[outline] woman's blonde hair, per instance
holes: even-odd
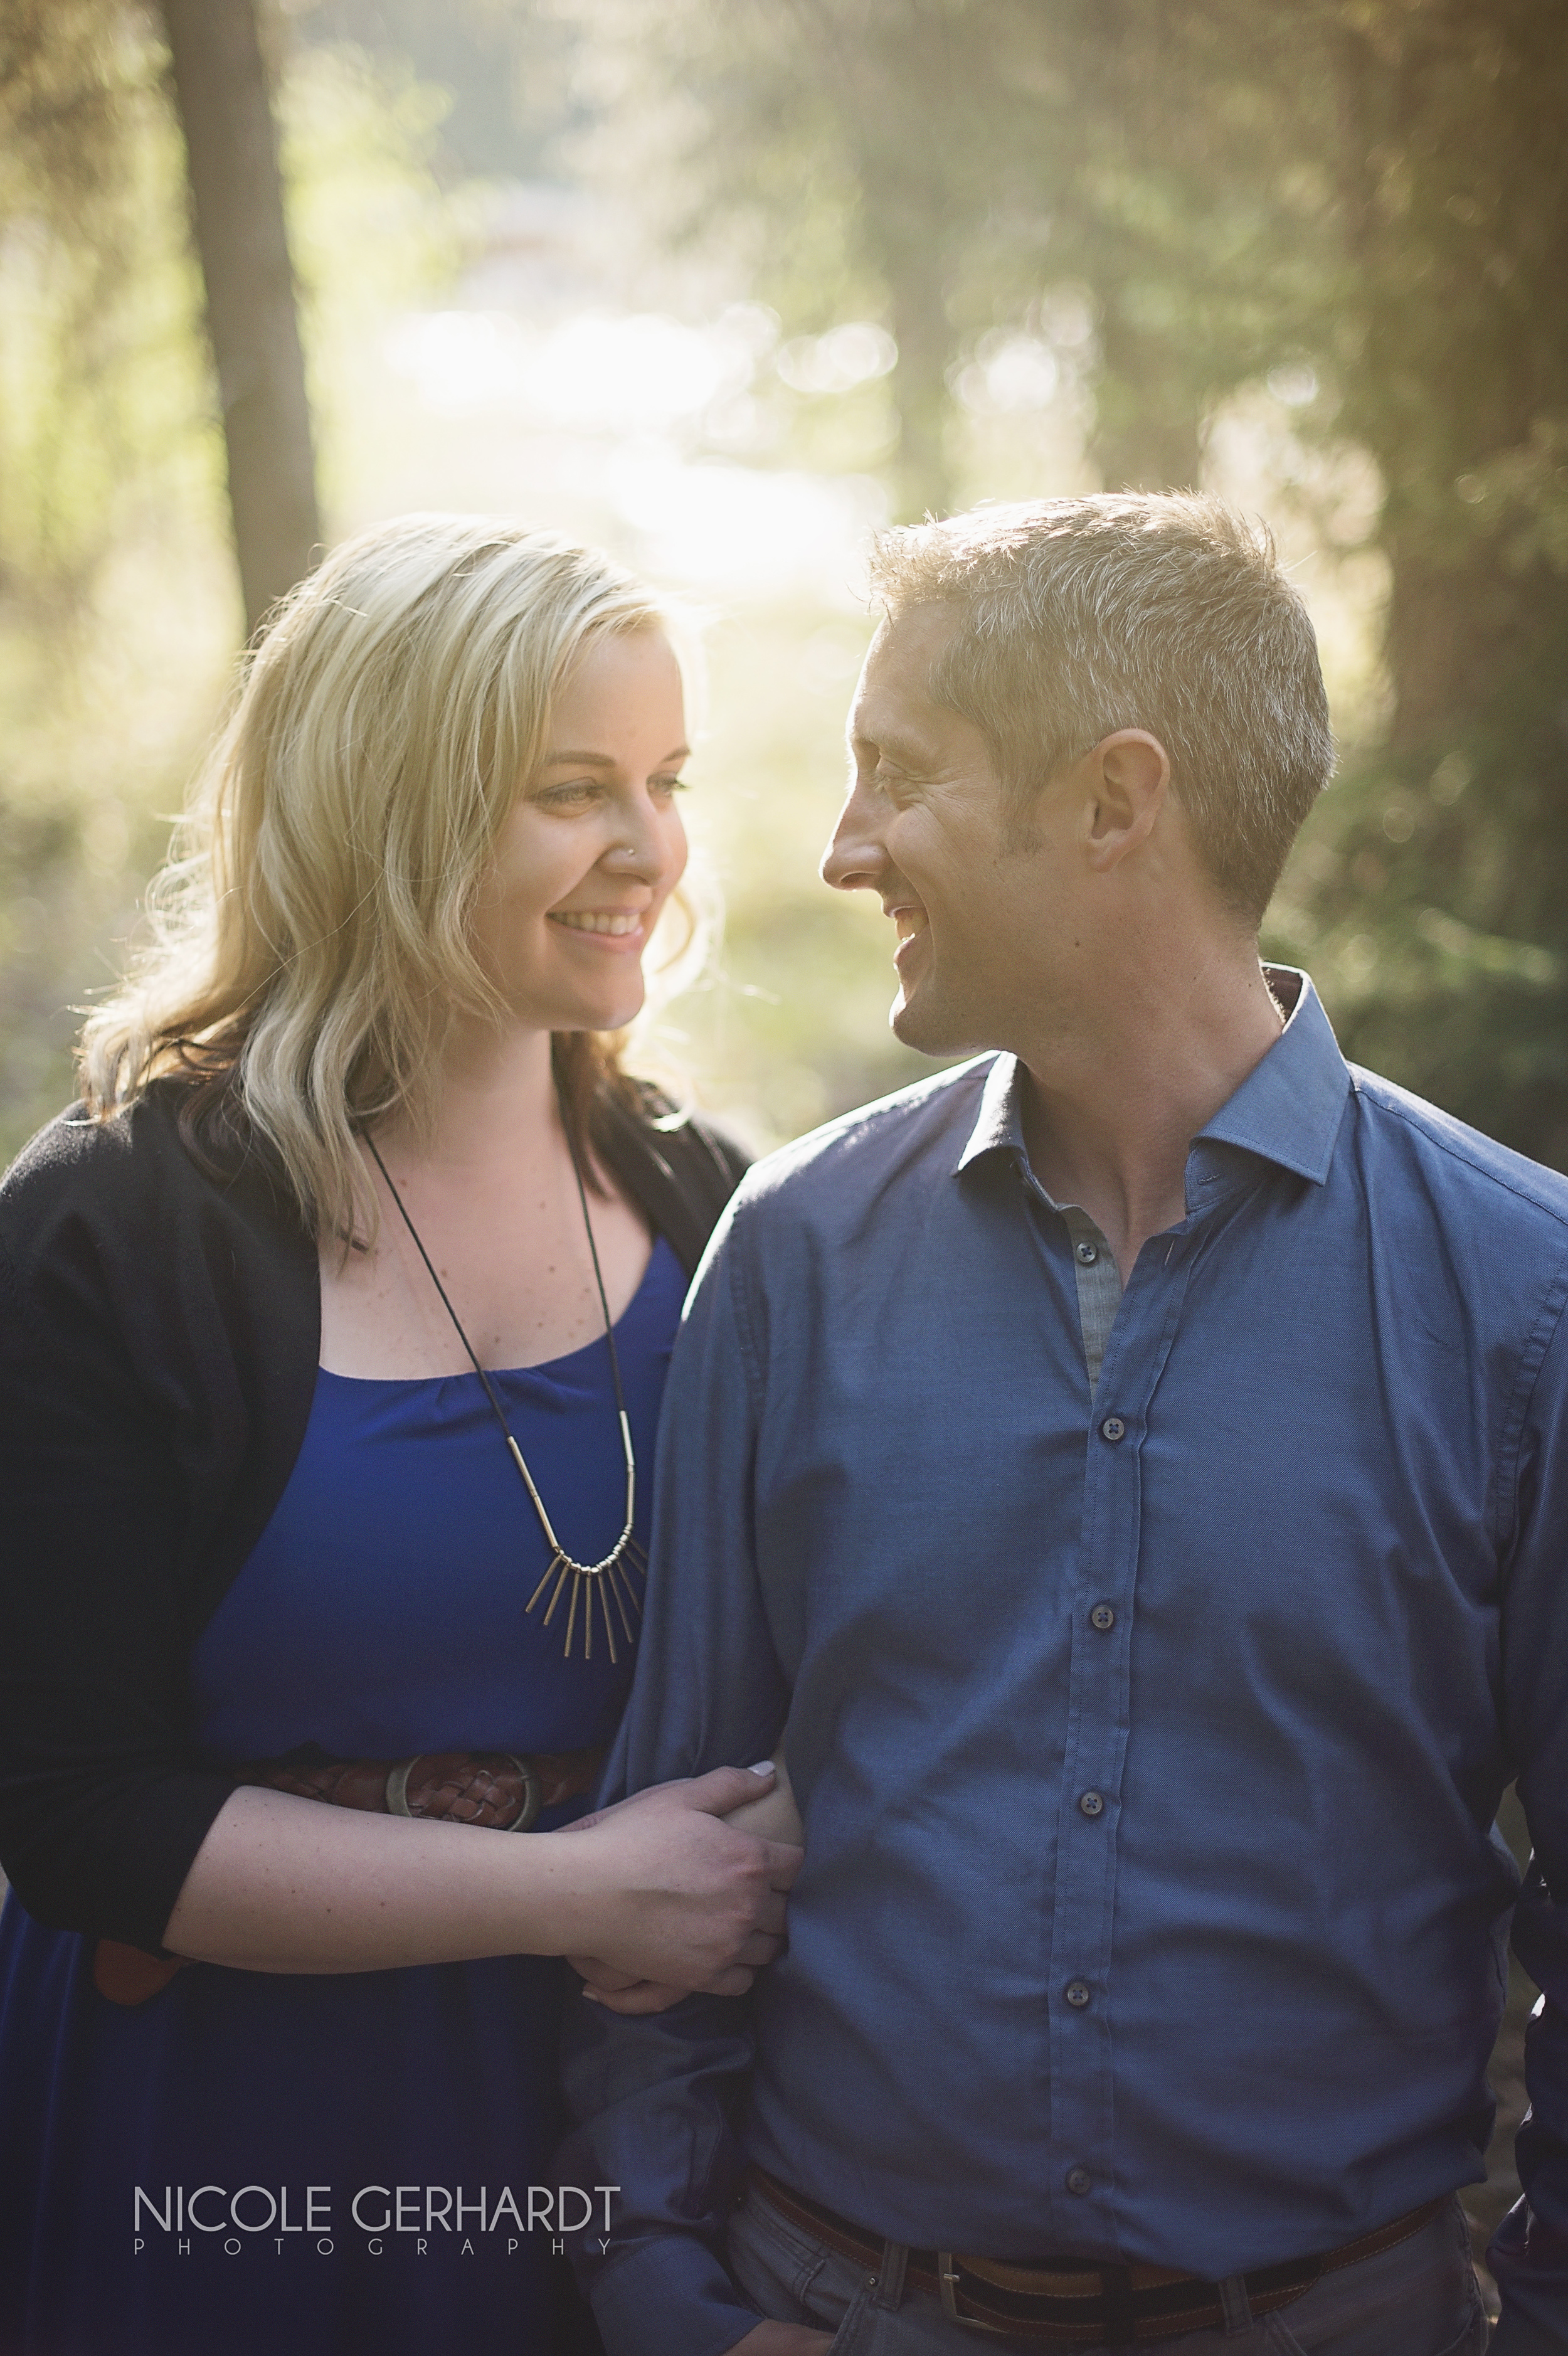
[[[219,1169],[257,1144],[271,1149],[316,1232],[348,1237],[376,1224],[354,1131],[398,1106],[422,1125],[432,1119],[441,1051],[456,1015],[501,1012],[471,944],[470,914],[499,829],[545,748],[551,701],[569,670],[595,639],[668,625],[658,598],[603,555],[504,519],[416,513],[373,528],[341,545],[282,605],[248,661],[233,711],[149,900],[151,939],[122,989],[85,1023],[80,1054],[82,1098],[101,1119],[123,1113],[157,1079],[182,1079],[181,1127],[199,1159]],[[553,1041],[568,1119],[581,1145],[594,1092],[618,1084],[618,1038],[574,1033]]]

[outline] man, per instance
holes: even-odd
[[[1568,1184],[1342,1060],[1309,980],[1258,964],[1257,923],[1332,758],[1313,631],[1270,549],[1215,502],[1184,496],[996,508],[885,538],[875,568],[884,616],[856,695],[851,788],[823,871],[837,888],[876,890],[898,931],[898,1035],[930,1054],[997,1051],[820,1130],[752,1173],[699,1278],[668,1392],[649,1623],[618,1768],[626,1789],[785,1748],[807,1830],[786,1951],[746,2003],[701,1998],[641,2020],[583,2006],[570,2069],[583,2128],[573,2172],[622,2191],[592,2297],[611,2356],[898,2356],[997,2345],[1466,2356],[1487,2342],[1455,2188],[1481,2177],[1513,1867],[1488,1828],[1516,1773],[1540,1860],[1520,1906],[1520,1951],[1550,1998],[1534,2037],[1536,2118],[1519,2144],[1529,2198],[1499,2238],[1500,2356],[1568,2346],[1568,2057],[1552,2002],[1568,1970]]]

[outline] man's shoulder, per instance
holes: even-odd
[[[1520,1221],[1548,1241],[1568,1247],[1568,1177],[1531,1159],[1381,1076],[1353,1066],[1350,1073],[1358,1104],[1381,1145],[1406,1163],[1425,1169],[1435,1183],[1494,1216]]]
[[[761,1159],[747,1174],[737,1196],[737,1211],[754,1218],[794,1220],[828,1210],[855,1218],[870,1199],[901,1182],[945,1177],[955,1168],[977,1115],[980,1097],[997,1056],[987,1054],[848,1112]]]

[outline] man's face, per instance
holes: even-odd
[[[852,783],[820,872],[834,888],[876,890],[900,937],[894,958],[899,984],[891,1023],[900,1040],[929,1055],[947,1055],[1016,1044],[1026,1027],[1037,1031],[1065,954],[1073,950],[1072,824],[1067,809],[1049,786],[1040,793],[1023,837],[981,731],[965,717],[930,700],[927,681],[955,626],[948,608],[929,605],[882,625],[869,652],[849,718]]]

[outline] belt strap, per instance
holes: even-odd
[[[592,1790],[606,1754],[602,1746],[557,1754],[512,1754],[458,1751],[420,1755],[411,1760],[281,1761],[246,1762],[233,1770],[236,1781],[365,1811],[470,1824],[507,1831],[527,1831],[542,1811]]]
[[[312,1761],[291,1760],[245,1762],[232,1771],[237,1783],[365,1811],[518,1832],[528,1832],[542,1812],[592,1790],[606,1755],[603,1746],[563,1753],[522,1755],[453,1751],[403,1760]],[[100,1995],[122,2006],[139,2006],[163,1991],[184,1964],[183,1957],[159,1958],[126,1943],[100,1938],[94,1948],[93,1980]]]
[[[905,2281],[940,2301],[945,2315],[983,2330],[1071,2347],[1125,2346],[1224,2327],[1227,2312],[1221,2285],[1177,2270],[1147,2265],[1118,2266],[1073,2258],[1020,2265],[932,2249],[910,2250]],[[1330,2252],[1253,2270],[1241,2277],[1253,2316],[1264,2316],[1299,2298],[1323,2274],[1369,2259],[1416,2233],[1445,2205],[1445,2194]],[[884,2243],[826,2206],[784,2186],[758,2167],[750,2177],[763,2199],[790,2222],[873,2274],[880,2264]]]

